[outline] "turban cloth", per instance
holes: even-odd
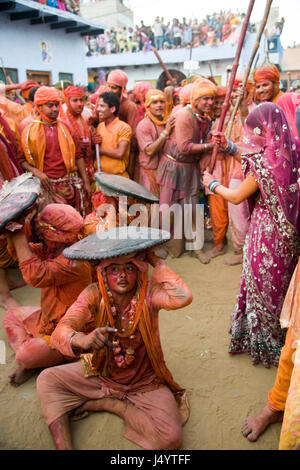
[[[264,80],[269,80],[275,83],[279,83],[280,79],[280,74],[276,66],[271,65],[269,66],[265,66],[257,69],[254,73],[254,78],[255,82],[258,82]]]
[[[274,89],[272,102],[276,103],[278,98],[282,95],[282,92],[280,92],[280,74],[276,66],[271,64],[268,66],[262,67],[254,71],[254,80],[256,84],[261,81],[266,80],[268,80],[274,83]],[[255,98],[259,100],[259,96],[255,96],[257,97]]]
[[[183,107],[184,106],[189,103],[190,103],[191,98],[191,94],[193,86],[191,83],[184,86],[183,87],[180,91],[179,94],[180,103]]]
[[[58,243],[70,245],[78,241],[81,237],[84,226],[84,221],[80,214],[71,206],[66,204],[48,204],[36,218],[36,222],[38,231],[46,242]]]
[[[168,114],[166,105],[164,115],[162,120],[157,119],[155,116],[153,116],[149,109],[148,109],[152,102],[159,99],[164,101],[166,104],[166,96],[164,92],[160,90],[156,89],[152,89],[147,92],[145,99],[146,113],[146,115],[155,123],[153,124],[161,126],[166,124]]]
[[[246,84],[247,96],[247,100],[248,104],[252,99],[253,97],[254,87],[254,83],[252,79],[250,78],[249,77]],[[244,79],[244,74],[238,74],[235,78],[234,84],[233,87],[234,89],[239,87],[239,85],[243,83]]]
[[[152,89],[148,91],[145,98],[145,105],[147,109],[151,104],[154,101],[158,99],[160,99],[166,102],[166,97],[165,93],[160,90],[156,89]]]
[[[218,86],[216,92],[216,97],[225,97],[226,95],[226,88],[224,87]]]
[[[196,108],[196,104],[198,100],[202,97],[207,96],[216,96],[216,92],[217,88],[210,80],[204,78],[200,78],[193,83],[193,85],[191,93],[191,103],[194,110],[195,112]]]
[[[128,83],[128,77],[126,73],[119,69],[110,72],[108,76],[107,81],[108,85],[110,83],[114,85],[119,86],[122,90],[121,97],[121,99],[125,91],[127,83]]]
[[[36,92],[34,96],[34,104],[37,105],[37,110],[38,112],[46,121],[51,122],[51,120],[39,109],[38,105],[42,105],[47,103],[50,102],[59,102],[60,106],[61,104],[61,99],[58,90],[52,87],[42,86]]]
[[[36,92],[34,98],[34,104],[37,105],[41,105],[50,102],[56,101],[61,102],[60,96],[58,90],[52,87],[45,86],[41,86]]]
[[[30,90],[33,88],[37,87],[41,87],[40,86],[37,82],[30,80],[28,80],[23,84],[22,89],[22,94],[25,99],[28,99]]]
[[[82,98],[85,96],[84,91],[80,88],[72,85],[72,86],[67,87],[64,91],[64,96],[66,101],[67,100],[72,97],[78,98]]]
[[[145,95],[146,97],[147,92],[153,88],[151,84],[150,83],[145,81],[140,81],[142,82],[137,82],[134,86],[132,91],[132,95],[134,99],[135,102],[140,102],[138,103],[144,104],[145,100]]]

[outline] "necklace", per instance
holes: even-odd
[[[113,327],[117,327],[119,331],[113,338],[112,342],[114,346],[113,352],[116,365],[120,368],[127,368],[135,359],[135,351],[134,347],[129,345],[127,348],[123,348],[120,342],[120,338],[129,338],[129,340],[134,340],[135,338],[134,332],[136,328],[139,319],[136,314],[137,304],[137,296],[135,296],[131,299],[129,311],[125,314],[121,314],[114,302],[113,296],[108,286],[106,275],[102,274],[110,305],[110,307],[113,319]]]

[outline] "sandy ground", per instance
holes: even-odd
[[[224,255],[211,261],[210,265],[202,265],[194,258],[185,255],[179,259],[168,259],[166,263],[185,280],[193,292],[194,300],[192,304],[184,309],[171,312],[161,311],[160,318],[161,338],[166,361],[176,381],[187,389],[191,410],[190,418],[184,428],[182,450],[274,450],[278,448],[281,424],[272,425],[256,443],[252,443],[243,437],[240,430],[242,420],[265,404],[268,392],[273,384],[276,374],[276,368],[266,369],[262,366],[253,366],[248,355],[231,356],[228,354],[230,313],[234,307],[239,285],[241,266],[230,267],[223,265]],[[8,384],[8,375],[15,369],[14,354],[8,343],[1,321],[0,330],[0,340],[4,341],[6,346],[6,364],[0,364],[0,449],[54,449],[51,437],[43,419],[35,386],[36,375],[17,389]],[[100,449],[131,450],[140,448],[123,437],[124,429],[123,421],[117,417],[104,412],[91,414],[87,419],[71,424],[75,449]],[[39,290],[28,286],[13,291],[14,297],[24,305],[39,305]],[[3,310],[0,308],[0,315],[3,319]]]

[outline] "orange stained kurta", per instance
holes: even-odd
[[[13,120],[18,127],[21,122],[24,119],[32,113],[33,109],[32,105],[28,102],[24,105],[19,104],[12,101],[5,97],[0,95],[0,107],[4,112],[6,118],[9,118]]]
[[[269,408],[275,411],[284,411],[284,417],[281,432],[279,447],[280,450],[291,450],[300,448],[300,340],[300,332],[299,328],[300,324],[300,260],[299,260],[288,289],[282,311],[281,318],[281,323],[283,327],[288,321],[292,326],[288,328],[285,344],[282,349],[276,379],[273,388],[269,391],[268,402]]]
[[[126,171],[129,162],[130,146],[132,131],[129,125],[122,121],[117,116],[113,121],[106,126],[104,122],[100,123],[97,128],[97,132],[102,138],[101,147],[105,149],[114,150],[118,148],[120,142],[125,141],[129,143],[125,156],[122,160],[109,157],[104,154],[100,155],[101,171],[126,177],[129,177]]]

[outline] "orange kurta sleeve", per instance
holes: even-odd
[[[154,269],[152,275],[149,286],[149,294],[151,301],[151,305],[156,309],[174,310],[182,308],[188,305],[192,302],[193,298],[191,291],[182,279],[167,266],[167,265],[160,261]]]
[[[31,112],[30,107],[16,103],[3,96],[0,95],[0,107],[4,112],[5,116],[12,119],[16,124],[18,127],[24,118],[25,119]]]
[[[91,269],[87,263],[81,262],[75,262],[67,260],[61,255],[54,259],[42,260],[33,254],[30,258],[20,263],[20,267],[24,280],[33,287],[41,288],[65,285],[76,281],[80,278],[83,279],[87,277],[91,279]]]
[[[96,318],[101,299],[98,285],[94,283],[85,288],[74,303],[67,311],[63,318],[59,322],[51,337],[51,346],[59,351],[64,355],[70,357],[77,357],[70,345],[70,338],[74,332],[85,332],[92,331],[96,326]]]

